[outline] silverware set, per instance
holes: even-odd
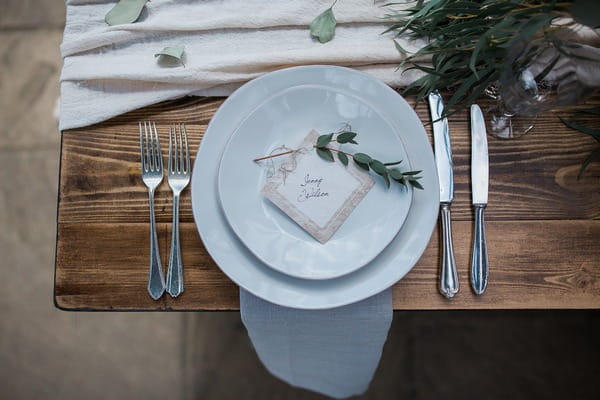
[[[160,298],[166,290],[173,298],[179,296],[184,290],[183,266],[180,247],[179,226],[179,211],[180,195],[190,182],[190,159],[186,127],[182,124],[171,126],[169,130],[168,164],[167,173],[168,182],[173,194],[173,213],[171,247],[166,281],[164,277],[159,251],[154,210],[154,193],[163,180],[163,160],[158,132],[154,122],[139,122],[142,179],[148,189],[150,214],[150,256],[148,290],[151,297],[156,300]],[[437,91],[429,95],[429,106],[432,120],[436,167],[440,185],[441,255],[440,280],[439,292],[447,298],[453,298],[458,292],[460,288],[453,247],[451,220],[451,206],[454,196],[452,151],[450,140],[450,132],[447,118],[442,118],[444,105],[441,96]],[[485,122],[480,108],[475,103],[471,108],[471,138],[472,142],[471,165],[472,201],[475,216],[473,245],[470,275],[472,289],[478,296],[486,291],[489,272],[485,234],[484,212],[488,199],[489,163]]]
[[[441,118],[444,106],[441,96],[437,91],[429,95],[429,106],[432,120],[436,167],[440,185],[441,254],[440,283],[439,292],[447,298],[453,298],[459,290],[459,282],[453,248],[450,207],[454,196],[452,152],[451,148],[449,126],[446,118]],[[474,234],[471,267],[471,286],[476,295],[482,295],[486,290],[488,278],[488,263],[484,221],[484,212],[488,199],[488,180],[489,170],[487,140],[484,119],[480,108],[475,103],[471,108],[471,131],[472,149],[471,166],[472,200],[475,216]]]
[[[185,125],[179,124],[170,127],[169,132],[168,167],[167,175],[169,185],[173,193],[173,214],[171,248],[166,283],[164,276],[160,258],[156,229],[154,206],[154,193],[163,180],[163,159],[158,132],[154,122],[139,122],[142,180],[148,189],[150,214],[150,263],[149,268],[148,291],[151,297],[156,300],[160,298],[166,290],[172,297],[178,297],[184,290],[183,267],[181,255],[179,233],[179,209],[180,193],[189,185],[191,169],[187,134]]]

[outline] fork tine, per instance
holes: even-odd
[[[183,125],[183,129],[185,144],[185,168],[184,172],[186,175],[189,174],[190,170],[190,158],[189,153],[188,140],[187,133],[185,125]]]
[[[172,160],[172,167],[171,171],[173,174],[177,173],[177,130],[176,125],[172,125],[171,127],[172,131],[172,143],[173,149],[171,154]]]
[[[179,141],[178,146],[178,163],[179,161],[178,168],[178,173],[182,173],[183,171],[183,158],[182,137],[182,124],[179,124],[178,128],[179,138],[178,136]]]
[[[157,171],[158,165],[156,161],[156,142],[154,134],[152,127],[152,122],[148,121],[148,126],[150,134],[150,142],[152,163],[153,167],[153,171]]]
[[[174,136],[173,134],[173,140],[175,148],[175,152],[173,153],[173,157],[175,160],[175,173],[177,174],[180,172],[181,168],[181,161],[179,161],[179,152],[181,151],[181,147],[177,141],[177,140],[181,134],[181,126],[177,125],[173,127]]]
[[[178,152],[177,141],[177,126],[173,124],[172,128],[173,134],[173,148],[172,159],[173,159],[172,166],[172,173],[175,174],[178,172],[178,160],[177,156]]]
[[[153,171],[154,169],[153,158],[151,154],[152,141],[151,140],[151,134],[149,140],[148,129],[148,122],[144,120],[145,142],[146,160],[147,170]]]
[[[155,154],[155,166],[157,171],[161,172],[163,168],[162,151],[161,153],[160,141],[155,123],[153,121],[152,123],[154,132],[155,140],[156,151]]]
[[[152,127],[152,122],[149,121],[148,125],[149,127],[150,135],[151,139],[150,143],[151,147],[151,154],[153,165],[154,171],[158,171],[158,167],[156,145],[157,142],[155,133]]]
[[[175,175],[178,171],[179,166],[177,154],[178,154],[177,137],[177,132],[176,125],[173,125],[173,155],[172,153],[173,159],[173,172]]]
[[[141,165],[142,171],[146,171],[146,166],[144,154],[144,147],[143,136],[142,123],[143,122],[139,121],[139,127],[140,145],[141,161]]]
[[[172,145],[172,139],[173,129],[171,125],[169,128],[169,139],[168,158],[168,173],[171,174],[173,170],[172,159],[172,150],[173,152]]]
[[[176,125],[172,125],[171,127],[172,137],[172,141],[171,143],[172,147],[172,151],[170,155],[171,159],[171,168],[170,170],[173,175],[177,172],[177,142],[176,140],[177,136]]]

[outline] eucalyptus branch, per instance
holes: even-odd
[[[319,156],[326,161],[335,162],[334,152],[337,156],[337,158],[344,166],[348,166],[350,157],[357,166],[366,171],[373,171],[382,178],[389,189],[392,180],[404,186],[411,186],[417,189],[424,189],[419,181],[421,170],[404,172],[395,167],[403,162],[402,160],[391,162],[382,162],[364,153],[351,153],[329,146],[333,142],[340,144],[358,144],[355,140],[357,133],[350,130],[351,128],[347,123],[339,131],[319,136],[316,142],[313,146]],[[253,161],[256,162],[295,153],[300,149],[296,149],[255,158]]]
[[[404,49],[395,41],[398,51],[406,57],[401,64],[425,72],[425,75],[405,88],[404,93],[415,94],[418,102],[424,99],[433,91],[451,89],[453,93],[442,115],[447,116],[464,108],[477,99],[493,83],[499,79],[501,71],[506,67],[508,51],[513,43],[530,41],[542,38],[548,39],[553,30],[556,19],[570,14],[573,1],[550,1],[528,0],[517,1],[501,0],[474,1],[452,0],[441,1],[417,2],[411,7],[398,13],[392,12],[388,17],[395,22],[388,30],[408,39],[427,39],[427,44],[416,52],[412,53]],[[421,62],[423,56],[430,56],[431,65]]]
[[[333,153],[335,152],[339,161],[346,167],[349,163],[349,158],[352,158],[355,164],[366,171],[371,170],[381,177],[389,189],[392,180],[404,186],[409,185],[417,189],[424,189],[419,181],[422,177],[418,175],[423,171],[409,171],[403,172],[396,168],[389,168],[401,164],[403,160],[384,163],[364,153],[350,153],[333,148],[328,145],[334,140],[341,145],[347,143],[358,144],[354,139],[358,134],[350,131],[343,131],[336,134],[332,133],[319,136],[317,142],[314,146],[318,155],[326,161],[335,162]]]

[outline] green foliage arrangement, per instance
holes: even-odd
[[[578,45],[562,41],[556,33],[562,27],[555,25],[556,19],[570,16],[574,1],[514,0],[432,0],[426,2],[419,0],[402,12],[389,14],[389,18],[395,22],[388,30],[412,39],[427,39],[429,43],[415,53],[409,53],[396,42],[397,49],[407,56],[400,67],[409,65],[409,69],[419,69],[427,74],[405,88],[404,94],[417,94],[417,101],[421,101],[433,90],[452,89],[453,93],[444,110],[444,117],[458,111],[472,104],[493,82],[498,80],[505,64],[508,51],[515,42],[548,41],[561,53],[570,55]],[[430,56],[432,65],[422,63],[423,56]],[[389,7],[407,3],[389,3]],[[594,2],[580,0],[577,4]]]

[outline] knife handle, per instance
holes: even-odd
[[[459,290],[459,284],[454,254],[451,227],[450,203],[442,203],[440,208],[442,236],[442,259],[441,263],[440,290],[441,294],[448,298],[452,298]]]
[[[474,238],[471,268],[471,281],[474,292],[478,295],[480,295],[484,293],[486,289],[488,280],[488,262],[486,240],[485,236],[484,215],[485,204],[474,204],[475,214]]]

